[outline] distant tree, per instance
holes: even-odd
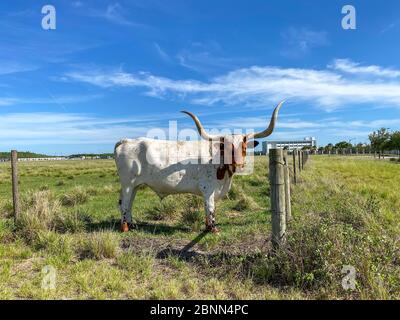
[[[337,149],[339,153],[344,154],[345,154],[347,149],[351,148],[352,146],[349,142],[345,141],[341,141],[341,142],[335,144],[335,149]]]
[[[31,152],[25,151],[18,151],[18,157],[21,158],[45,158],[56,157],[54,156],[50,156],[43,154],[39,154]],[[0,158],[10,158],[10,152],[0,152]]]
[[[344,149],[351,148],[352,146],[352,144],[346,141],[342,141],[338,143],[334,146],[339,149]]]
[[[390,140],[390,133],[387,128],[382,128],[376,131],[369,135],[369,139],[371,143],[372,148],[374,151],[378,151],[379,155],[379,159],[383,153],[384,150],[389,146]]]
[[[358,143],[355,147],[357,152],[360,153],[362,153],[366,146],[364,146],[366,145],[362,143]]]
[[[392,149],[397,150],[400,159],[400,131],[396,131],[391,134],[391,135],[389,144]]]
[[[324,148],[324,151],[329,153],[330,152],[334,149],[334,145],[331,143],[327,144]]]

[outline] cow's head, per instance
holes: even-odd
[[[284,102],[283,100],[276,107],[273,112],[269,125],[265,130],[256,133],[223,135],[211,135],[206,132],[198,118],[193,114],[187,111],[181,111],[187,114],[194,120],[199,133],[202,138],[211,142],[215,145],[220,152],[222,161],[219,163],[222,165],[229,166],[230,173],[233,173],[244,168],[246,155],[248,148],[255,148],[259,143],[254,139],[264,138],[272,134],[277,118],[278,112]]]

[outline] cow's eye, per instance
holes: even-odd
[[[258,146],[259,142],[255,140],[248,142],[247,147],[251,149],[252,148],[254,148]]]

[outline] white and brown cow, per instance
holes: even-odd
[[[200,135],[203,139],[199,141],[182,141],[158,140],[146,138],[128,139],[122,140],[115,145],[115,159],[121,184],[120,210],[122,215],[121,226],[121,231],[128,231],[132,224],[132,204],[139,185],[146,185],[156,192],[161,198],[171,194],[186,193],[198,195],[204,198],[206,217],[206,229],[213,232],[218,232],[215,223],[215,201],[225,196],[230,189],[233,175],[244,170],[245,166],[246,149],[254,147],[259,143],[253,139],[268,137],[273,131],[279,110],[283,103],[283,101],[275,108],[268,127],[262,132],[246,134],[235,134],[219,136],[214,136],[207,134],[198,118],[190,112],[183,111],[193,119]]]

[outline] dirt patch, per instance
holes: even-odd
[[[141,252],[145,251],[154,252],[157,259],[165,259],[170,256],[174,256],[186,261],[193,261],[199,258],[205,258],[208,260],[212,260],[216,257],[221,258],[240,257],[258,254],[266,254],[270,252],[271,248],[271,241],[270,237],[262,237],[261,235],[245,239],[239,243],[228,243],[223,241],[215,246],[211,250],[207,250],[204,245],[198,242],[209,234],[206,231],[199,234],[191,241],[179,239],[170,239],[166,238],[162,239],[155,239],[131,237],[123,240],[120,247],[124,250],[131,250],[135,252]]]

